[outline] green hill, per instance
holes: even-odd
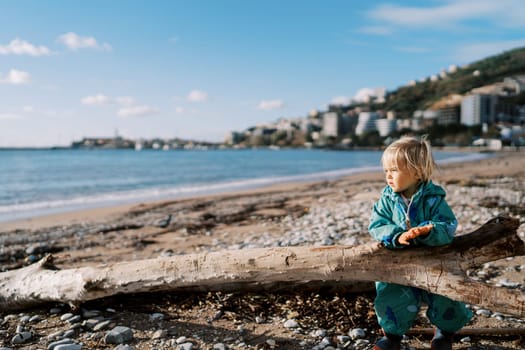
[[[470,64],[468,66],[460,68],[454,73],[450,73],[446,78],[432,82],[428,79],[424,82],[420,82],[413,86],[405,86],[389,93],[385,103],[378,107],[383,109],[396,111],[400,117],[411,117],[414,111],[428,108],[434,102],[450,94],[463,94],[474,88],[502,81],[506,77],[520,75],[525,75],[525,47],[508,51],[498,55],[492,56]],[[479,71],[479,75],[472,74],[476,71]]]

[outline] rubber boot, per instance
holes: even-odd
[[[431,342],[431,350],[452,350],[453,338],[454,334],[440,330],[438,327],[435,331],[435,332],[434,336]]]
[[[400,350],[401,348],[401,343],[402,337],[397,335],[390,334],[383,331],[384,335],[382,338],[377,341],[373,349],[374,350]]]

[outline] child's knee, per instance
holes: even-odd
[[[472,312],[466,307],[464,303],[458,302],[452,302],[445,305],[435,305],[427,311],[427,315],[432,323],[441,329],[448,332],[455,333],[469,322],[472,317]]]

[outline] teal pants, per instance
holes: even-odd
[[[394,284],[381,282],[376,282],[376,290],[375,309],[379,324],[385,332],[401,336],[405,334],[412,325],[419,311],[422,302],[424,302],[429,306],[426,314],[432,324],[444,331],[454,333],[456,332],[469,322],[472,316],[472,312],[462,302],[454,301],[446,297],[430,293],[421,289]]]

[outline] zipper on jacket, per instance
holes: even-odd
[[[405,223],[408,231],[411,227],[411,224],[409,216],[410,205],[411,206],[413,202],[413,196],[409,199],[404,198],[406,197],[401,196],[403,200],[407,207],[406,211],[404,212],[405,216]]]

